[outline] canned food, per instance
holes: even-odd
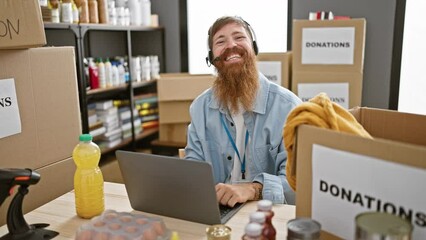
[[[407,220],[395,215],[387,213],[381,212],[365,212],[357,215],[355,219],[356,225],[356,239],[359,240],[375,239],[398,240],[410,240],[413,227],[411,223]]]
[[[312,219],[308,218],[297,218],[290,220],[287,224],[287,240],[300,240],[304,239],[315,240],[320,240],[321,224],[316,221]]]
[[[215,225],[213,225],[206,228],[207,240],[230,240],[231,238],[231,228],[225,225],[219,224]]]

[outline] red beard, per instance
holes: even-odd
[[[245,111],[250,111],[253,109],[257,91],[259,87],[258,78],[258,74],[255,55],[248,52],[244,49],[239,47],[235,47],[231,49],[226,49],[219,59],[214,62],[214,64],[217,70],[218,76],[214,83],[213,87],[215,95],[218,99],[222,107],[228,107],[231,113],[238,113],[241,105]],[[240,54],[242,61],[230,64],[225,64],[225,59],[232,54]]]

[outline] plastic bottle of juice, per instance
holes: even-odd
[[[256,211],[264,212],[265,214],[265,226],[262,234],[266,239],[271,240],[275,240],[276,238],[276,230],[272,223],[272,219],[274,215],[274,213],[272,210],[273,203],[269,200],[260,200],[257,205],[258,210]]]
[[[74,185],[76,209],[77,215],[83,218],[91,218],[101,214],[104,210],[104,182],[102,173],[98,165],[101,155],[99,147],[92,141],[92,136],[89,134],[82,134],[79,138],[80,141],[74,149],[72,155],[74,161],[77,167],[74,177]]]

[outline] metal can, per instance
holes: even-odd
[[[287,240],[320,240],[321,224],[316,221],[312,219],[308,218],[298,218],[288,221],[287,226]]]
[[[213,225],[206,228],[207,240],[230,240],[231,238],[231,228],[225,225],[219,224],[215,225]]]
[[[407,220],[401,217],[392,214],[381,212],[365,212],[357,215],[355,219],[356,225],[356,240],[371,240],[375,239],[396,240],[410,240],[413,228],[412,224]]]

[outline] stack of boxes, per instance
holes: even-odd
[[[215,76],[206,74],[194,75],[183,73],[180,74],[162,74],[157,83],[157,88],[159,107],[159,120],[160,124],[159,133],[159,138],[160,142],[167,142],[180,143],[181,147],[186,145],[187,127],[191,120],[189,112],[189,108],[193,100],[200,94],[212,86]]]
[[[257,66],[259,71],[263,74],[271,81],[285,88],[290,89],[291,79],[291,70],[292,56],[292,52],[287,52],[281,53],[275,52],[277,53],[259,53],[257,56]]]
[[[41,174],[40,183],[29,187],[29,193],[24,200],[24,213],[32,210],[71,190],[73,186],[73,178],[75,166],[71,156],[73,148],[78,142],[78,137],[81,132],[79,104],[74,49],[70,47],[40,47],[46,44],[44,29],[38,0],[1,0],[0,5],[0,57],[0,163],[1,168],[30,168]],[[13,195],[3,203],[0,209],[0,225],[5,224],[7,210]]]
[[[321,21],[299,20],[294,20],[293,25],[293,52],[292,77],[291,90],[300,97],[303,101],[307,101],[321,92],[327,93],[331,100],[339,104],[347,109],[357,106],[361,106],[365,38],[366,19],[353,19],[351,20],[329,20]]]

